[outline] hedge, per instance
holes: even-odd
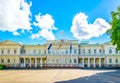
[[[4,65],[0,65],[0,70],[5,69],[7,67]]]

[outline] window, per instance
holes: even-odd
[[[112,59],[109,59],[109,63],[112,63]]]
[[[115,62],[118,63],[118,59],[116,59]]]
[[[74,54],[78,53],[77,52],[76,48],[75,50],[74,48]]]
[[[112,53],[112,49],[109,49],[109,54],[111,54]]]
[[[36,54],[36,50],[35,48],[33,53]]]
[[[94,49],[94,53],[96,53],[96,49]]]
[[[1,50],[1,54],[4,54],[4,50]]]
[[[68,54],[68,50],[66,50],[66,54]]]
[[[78,60],[74,59],[74,63],[77,63],[77,61]]]
[[[8,49],[7,54],[10,54],[10,50],[9,51]]]
[[[38,54],[41,54],[41,50],[39,48]]]
[[[118,54],[118,50],[116,48],[116,54]]]
[[[23,53],[26,53],[26,50],[23,50]]]
[[[1,59],[1,63],[4,63],[4,59]]]
[[[83,53],[85,54],[85,49],[83,49]]]
[[[91,50],[89,48],[88,51],[89,55],[91,52]]]
[[[8,59],[7,62],[10,63],[10,59]]]
[[[99,49],[99,53],[102,53],[102,51],[103,50]]]
[[[79,48],[78,52],[79,51],[78,53],[81,54],[81,50]]]
[[[70,64],[72,62],[70,58]]]
[[[51,54],[51,52],[52,51],[48,50],[48,54]]]
[[[18,51],[14,50],[14,54],[18,53],[16,52]]]
[[[44,54],[46,54],[46,50],[44,50]]]
[[[103,50],[103,53],[105,53],[105,50]]]

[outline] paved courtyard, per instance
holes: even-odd
[[[42,69],[38,70],[0,70],[0,83],[120,83],[120,71],[118,70],[100,70],[84,69]]]

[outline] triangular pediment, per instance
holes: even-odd
[[[7,41],[0,42],[0,45],[22,45],[20,44],[9,40],[5,40]]]

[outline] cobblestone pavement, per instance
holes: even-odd
[[[42,69],[38,70],[0,70],[0,83],[120,83],[120,71],[118,70],[100,70],[84,69]]]

